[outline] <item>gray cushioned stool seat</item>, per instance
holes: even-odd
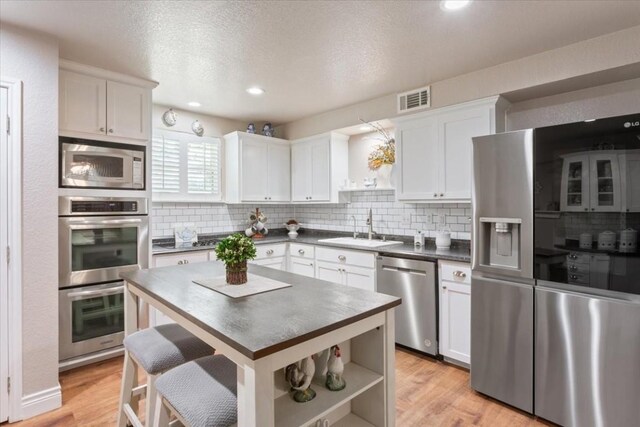
[[[131,334],[124,339],[124,345],[126,349],[148,374],[156,375],[187,362],[214,353],[214,349],[198,338],[177,324],[168,324],[146,329]]]
[[[221,355],[199,358],[171,370],[161,376],[156,383],[157,392],[173,407],[189,426],[196,427],[209,427],[228,426],[237,423],[237,367],[231,360]]]

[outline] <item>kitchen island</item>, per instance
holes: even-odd
[[[285,288],[240,298],[232,298],[192,282],[224,275],[224,267],[219,263],[208,262],[136,271],[122,276],[125,281],[125,334],[131,334],[141,327],[139,303],[151,305],[206,342],[238,365],[238,426],[299,426],[314,425],[317,420],[326,420],[336,426],[395,426],[395,365],[394,308],[401,303],[399,298],[349,287],[254,265],[249,266],[249,273],[293,285]],[[348,387],[338,392],[328,391],[318,379],[313,386],[318,396],[308,403],[294,403],[284,379],[283,368],[314,353],[320,352],[339,343],[345,365],[344,376]]]

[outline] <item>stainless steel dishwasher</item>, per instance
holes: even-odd
[[[396,336],[396,342],[404,346],[436,356],[438,352],[437,335],[437,291],[435,271],[435,263],[431,262],[385,256],[377,256],[377,291],[385,294],[402,297],[402,304],[395,310]]]

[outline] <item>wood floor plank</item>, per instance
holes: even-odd
[[[396,388],[397,426],[404,427],[442,426],[447,427],[485,426],[489,427],[528,427],[552,425],[473,391],[469,385],[469,374],[467,370],[403,349],[397,349],[396,354]],[[60,378],[63,395],[63,406],[59,409],[28,420],[10,425],[17,427],[90,427],[114,426],[116,422],[123,359],[117,358],[61,373]]]

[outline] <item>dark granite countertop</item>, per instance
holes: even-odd
[[[426,260],[449,260],[469,263],[471,259],[469,243],[465,241],[453,241],[450,250],[436,249],[434,239],[428,239],[424,248],[415,247],[412,242],[407,240],[406,236],[387,236],[387,240],[401,240],[404,244],[377,248],[365,248],[358,246],[337,245],[329,242],[320,242],[319,240],[330,238],[351,236],[351,233],[310,230],[301,231],[297,239],[291,239],[284,233],[280,233],[276,231],[264,238],[255,240],[256,245],[273,243],[290,242],[365,251],[378,253],[387,256],[394,256]],[[180,247],[158,246],[155,239],[152,251],[154,255],[175,253],[191,251],[214,250],[213,246],[197,247]],[[201,237],[207,239],[221,239],[230,233],[222,235],[206,235]],[[165,245],[171,245],[172,239],[162,239]]]
[[[206,331],[253,360],[269,355],[400,305],[402,299],[387,295],[344,286],[255,265],[249,265],[249,273],[293,284],[290,287],[241,298],[231,298],[197,284],[192,280],[224,275],[224,267],[218,263],[195,263],[191,264],[142,270],[120,275],[127,282],[166,305]]]

